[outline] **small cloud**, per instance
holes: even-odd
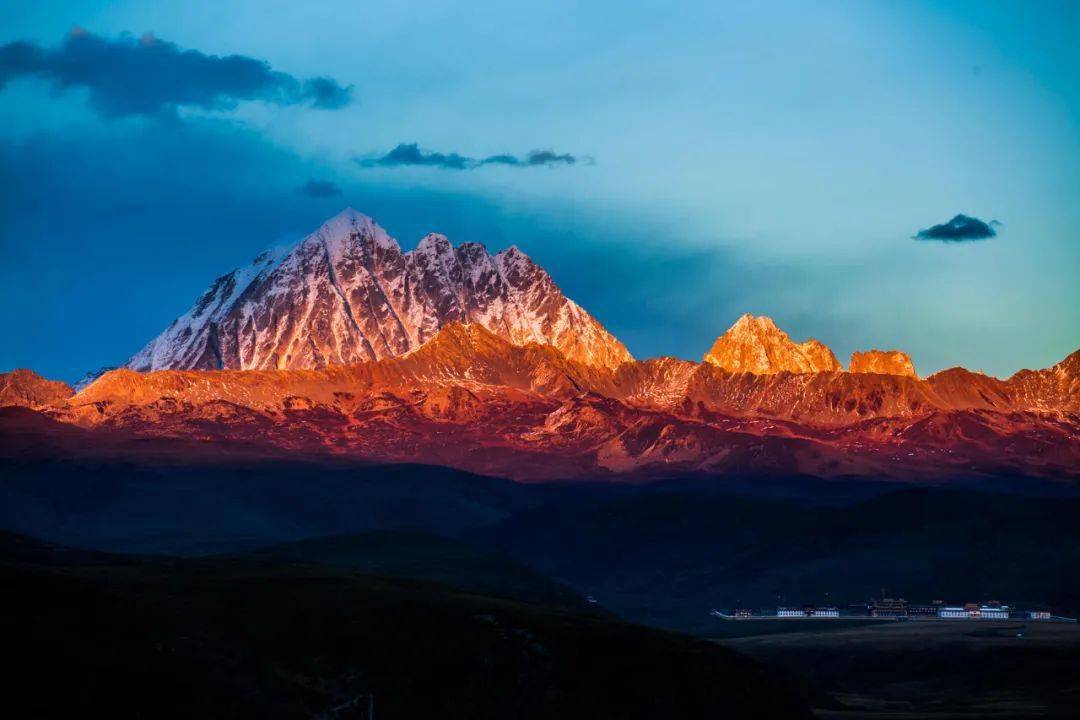
[[[569,154],[558,154],[551,150],[534,150],[527,155],[526,164],[533,166],[563,164],[573,165],[577,162],[576,158]]]
[[[574,165],[579,159],[569,154],[560,154],[550,150],[535,150],[522,157],[509,154],[498,154],[479,159],[472,158],[456,153],[427,152],[420,149],[417,143],[401,143],[386,154],[375,158],[355,158],[362,167],[380,167],[423,166],[457,170],[469,170],[491,165],[499,165],[518,168],[559,165]],[[590,157],[587,164],[595,164]]]
[[[949,242],[959,242],[983,240],[997,236],[996,228],[1002,224],[995,220],[987,223],[979,219],[961,214],[958,214],[945,224],[935,225],[917,232],[913,239]]]
[[[61,89],[80,87],[88,89],[90,102],[103,116],[170,116],[181,106],[210,110],[226,110],[235,107],[239,102],[257,100],[280,105],[308,104],[318,109],[339,109],[351,101],[352,87],[341,85],[331,78],[317,77],[303,80],[284,72],[273,70],[265,60],[239,55],[216,56],[180,47],[148,33],[136,39],[131,34],[109,39],[75,27],[57,49],[45,48],[30,42],[13,42],[0,46],[0,90],[10,80],[23,77],[39,77],[50,81]]]
[[[363,167],[372,167],[381,166],[385,167],[416,166],[438,167],[446,169],[463,170],[471,166],[473,161],[455,153],[447,154],[421,151],[416,143],[407,144],[401,143],[384,155],[373,159],[356,159]]]
[[[523,157],[507,154],[493,155],[479,161],[478,165],[503,165],[515,167],[527,167],[563,165],[574,165],[579,160],[571,154],[560,154],[550,150],[533,150]]]
[[[342,190],[338,185],[330,181],[312,179],[297,188],[298,192],[308,197],[315,198],[324,198],[337,197],[342,195]]]

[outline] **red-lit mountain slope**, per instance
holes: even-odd
[[[920,478],[973,473],[1024,473],[1060,477],[1080,476],[1080,352],[1047,370],[1021,372],[1004,381],[955,368],[921,380],[912,376],[836,371],[809,373],[730,373],[708,361],[700,364],[666,358],[624,363],[614,369],[576,362],[547,344],[513,345],[479,324],[449,324],[421,347],[395,358],[312,370],[112,371],[82,391],[43,410],[54,420],[108,438],[127,438],[110,451],[139,454],[134,438],[154,438],[156,454],[165,440],[184,440],[184,453],[242,447],[248,452],[387,461],[431,462],[527,480],[604,476],[623,473],[641,476],[678,472],[735,473],[803,473],[824,476],[859,474]]]
[[[701,363],[665,357],[638,362],[591,316],[565,296],[547,273],[515,247],[492,256],[475,242],[454,247],[441,235],[429,235],[407,253],[370,218],[348,209],[290,248],[260,256],[252,266],[220,277],[194,306],[120,369],[105,374],[77,392],[23,370],[0,376],[0,404],[34,410],[3,413],[0,452],[112,453],[187,458],[235,453],[437,463],[524,479],[683,472],[740,473],[878,474],[898,477],[1013,472],[1069,477],[1080,475],[1080,352],[1045,370],[1019,372],[1004,381],[957,367],[920,379],[911,358],[898,350],[857,352],[845,372],[832,351],[818,340],[795,341],[769,318],[744,315],[714,342]]]

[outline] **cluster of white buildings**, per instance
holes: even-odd
[[[1054,620],[1049,610],[1032,610],[1021,613],[1009,606],[996,601],[958,605],[945,605],[940,599],[930,604],[910,605],[903,598],[881,598],[870,601],[865,607],[871,617],[903,619],[936,618],[948,620],[1009,620],[1011,615],[1015,618],[1024,618],[1032,620]],[[754,611],[747,609],[737,609],[727,613],[721,610],[711,610],[711,615],[724,619],[779,618],[839,618],[841,614],[837,607],[827,606],[822,607],[810,606],[793,607],[781,605],[773,614],[766,610]]]
[[[982,605],[970,603],[963,606],[941,606],[938,610],[937,617],[945,619],[972,619],[995,620],[1005,620],[1009,619],[1010,610],[1009,606],[996,604],[988,605]]]
[[[818,617],[833,618],[839,618],[839,610],[835,607],[816,607],[809,606],[801,608],[796,608],[778,607],[776,613],[776,617],[782,618],[786,617],[793,618]]]
[[[715,609],[710,612],[712,616],[723,619],[780,618],[840,618],[840,610],[835,607],[821,607],[807,606],[798,608],[778,607],[774,615],[764,610],[758,612],[748,609],[736,609],[728,613],[721,610]]]

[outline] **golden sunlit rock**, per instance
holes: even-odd
[[[774,374],[781,372],[801,373],[834,372],[842,369],[834,354],[827,346],[814,339],[797,344],[767,316],[756,317],[748,313],[741,316],[729,330],[717,339],[704,358],[706,362],[732,373]]]

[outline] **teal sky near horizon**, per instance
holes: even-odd
[[[9,2],[0,9],[0,318],[7,331],[0,347],[0,370],[26,366],[65,380],[123,360],[187,309],[214,278],[272,245],[298,238],[347,205],[373,216],[408,249],[428,230],[498,249],[517,243],[640,358],[665,354],[697,359],[742,312],[770,315],[797,340],[817,336],[843,361],[855,349],[900,348],[911,353],[921,374],[958,364],[1000,375],[1055,363],[1080,346],[1080,7],[1066,2],[498,3],[96,2]],[[186,66],[180,54],[145,64],[137,39],[145,34],[207,56],[243,55],[289,77],[213,62]],[[998,224],[996,237],[958,242],[912,239],[916,233],[961,213]],[[73,27],[102,42],[93,54],[64,53]],[[131,77],[118,74],[116,60],[128,52],[140,65]],[[388,151],[414,142],[418,156],[407,163]],[[331,88],[304,84],[310,78],[329,78]]]

